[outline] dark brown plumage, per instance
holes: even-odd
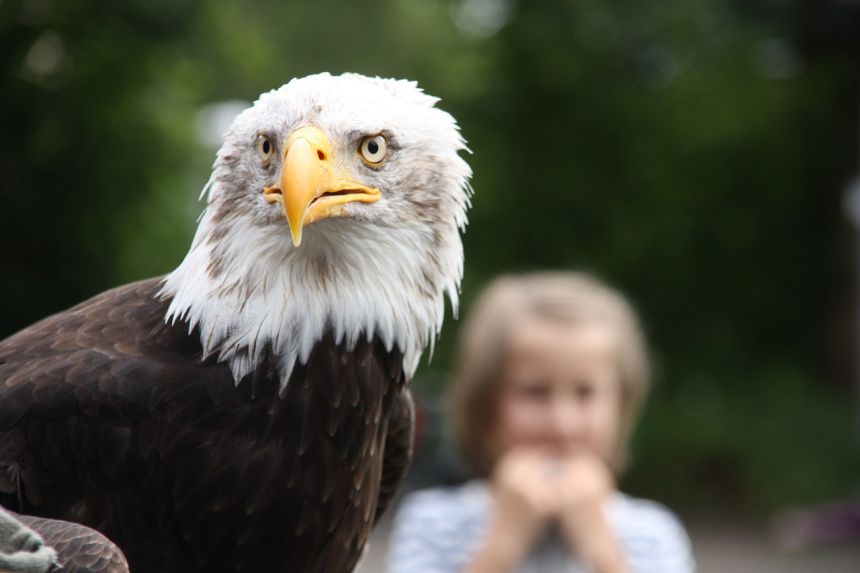
[[[271,355],[236,387],[226,364],[202,361],[199,336],[180,321],[171,326],[163,322],[168,302],[154,299],[160,281],[153,279],[112,290],[34,325],[0,343],[0,499],[3,505],[26,513],[72,520],[101,530],[124,550],[134,573],[153,571],[263,571],[339,572],[352,570],[378,513],[388,504],[411,456],[412,406],[398,352],[387,352],[379,340],[362,341],[349,353],[328,335],[314,349],[306,363],[297,365],[281,400]]]

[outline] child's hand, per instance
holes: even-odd
[[[615,490],[613,474],[604,461],[592,452],[585,450],[576,450],[564,458],[562,482],[558,490],[558,520],[564,535],[568,542],[582,558],[599,572],[607,572],[626,571],[621,553],[604,514],[604,506]]]
[[[573,525],[579,525],[580,519],[584,519],[583,514],[602,508],[603,504],[612,494],[615,490],[614,478],[612,472],[603,460],[591,451],[583,449],[574,449],[560,460],[562,474],[559,488],[561,512],[559,517]]]
[[[558,506],[557,493],[555,488],[556,476],[548,476],[547,456],[543,451],[530,448],[515,448],[504,455],[496,465],[492,477],[495,513],[490,532],[490,542],[505,554],[505,560],[514,565],[522,561],[550,520],[555,517]],[[556,472],[555,468],[549,468],[549,472]]]

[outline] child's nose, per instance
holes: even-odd
[[[547,420],[550,426],[551,432],[554,438],[567,442],[574,441],[583,435],[585,431],[584,422],[584,418],[577,403],[564,397],[556,397],[552,402],[551,409]]]

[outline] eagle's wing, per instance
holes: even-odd
[[[56,551],[45,543],[44,539],[35,531],[17,519],[15,515],[0,508],[0,570],[4,573],[50,573],[57,570],[59,565]]]
[[[75,523],[57,520],[37,518],[30,516],[16,516],[22,523],[40,535],[46,544],[55,551],[63,573],[129,573],[127,561],[119,548],[101,534],[94,530]]]
[[[411,393],[407,388],[403,388],[394,401],[391,414],[388,423],[388,429],[386,437],[381,481],[378,501],[374,520],[375,524],[385,511],[393,498],[410,465],[413,455],[414,445],[415,408]]]
[[[145,436],[131,435],[133,424],[150,411],[151,385],[143,382],[157,377],[171,356],[156,351],[157,332],[164,329],[163,304],[154,299],[159,280],[153,279],[112,290],[35,324],[0,342],[0,501],[19,510],[40,505],[47,491],[51,491],[55,503],[63,503],[61,491],[83,490],[114,487],[140,472],[144,452],[130,450],[146,443]],[[69,498],[67,508],[52,508],[82,521],[95,525],[99,518],[88,514],[86,507],[73,507],[75,500]]]

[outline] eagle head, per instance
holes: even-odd
[[[446,292],[456,313],[463,263],[462,232],[469,203],[471,170],[458,153],[467,147],[452,116],[436,107],[437,99],[422,92],[414,82],[349,75],[320,74],[294,80],[265,94],[234,120],[218,153],[209,182],[203,191],[208,201],[189,252],[178,268],[166,277],[160,296],[170,300],[166,321],[187,320],[190,330],[199,329],[205,354],[230,363],[236,384],[259,364],[267,350],[273,353],[280,370],[281,389],[285,388],[296,361],[306,361],[314,344],[330,331],[338,343],[351,347],[361,337],[380,337],[388,350],[399,349],[407,375],[413,375],[424,347],[432,343],[442,326]]]

